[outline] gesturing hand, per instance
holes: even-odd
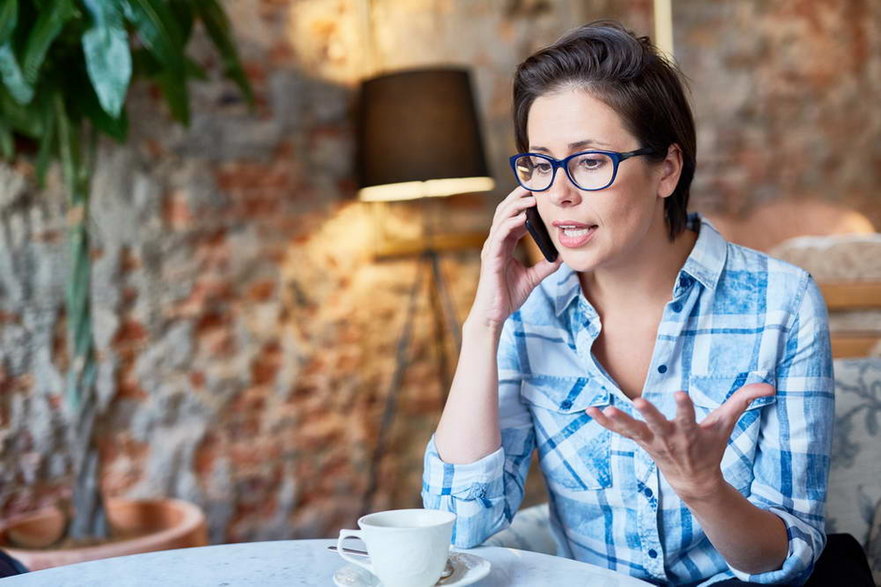
[[[742,386],[725,402],[709,414],[698,424],[695,420],[694,406],[688,395],[681,391],[675,393],[677,409],[674,420],[667,420],[655,406],[643,398],[634,399],[634,406],[644,418],[642,422],[611,406],[601,411],[595,407],[587,408],[585,412],[604,428],[633,440],[649,454],[673,489],[686,502],[710,495],[724,483],[721,470],[721,460],[736,422],[754,399],[776,393],[771,385],[759,383]]]

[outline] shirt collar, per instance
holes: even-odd
[[[698,238],[680,273],[686,273],[702,284],[706,289],[715,289],[724,268],[727,258],[727,243],[724,238],[712,224],[697,213],[689,214],[687,226],[698,231]]]
[[[579,277],[577,272],[567,265],[564,262],[557,271],[549,278],[553,280],[551,287],[552,291],[555,291],[555,312],[557,316],[560,316],[573,300],[577,298],[581,293],[581,287]]]
[[[712,224],[697,213],[688,215],[687,228],[698,231],[698,238],[681,271],[675,287],[682,287],[682,274],[687,274],[708,289],[715,289],[727,258],[727,244],[724,238]],[[549,279],[553,280],[549,285],[555,301],[555,310],[557,317],[582,293],[578,273],[564,263]]]

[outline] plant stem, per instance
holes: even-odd
[[[91,442],[98,408],[95,395],[96,364],[92,331],[92,316],[90,302],[90,243],[88,229],[88,210],[92,170],[91,163],[94,159],[95,139],[90,140],[88,146],[89,152],[85,158],[80,148],[83,134],[80,123],[74,123],[68,118],[61,94],[55,94],[56,117],[58,124],[59,152],[69,200],[68,222],[71,259],[71,272],[66,300],[69,343],[71,354],[67,377],[66,394],[70,420],[69,441],[74,472],[73,515],[68,533],[71,538],[106,538],[108,533],[106,516],[100,490],[100,467],[99,457]]]

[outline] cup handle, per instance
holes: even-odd
[[[356,538],[363,541],[362,530],[344,529],[339,531],[340,532],[337,544],[337,552],[343,559],[350,563],[361,567],[375,575],[373,567],[371,563],[366,561],[363,558],[359,559],[344,551],[343,542],[348,538]]]

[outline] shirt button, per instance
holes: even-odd
[[[653,492],[651,488],[646,487],[644,490],[644,495],[649,498],[650,498],[653,496]]]
[[[668,369],[666,365],[663,364],[658,367],[658,372],[662,374],[666,373]]]
[[[564,400],[560,405],[561,409],[567,410],[567,409],[571,408],[572,404],[573,403],[569,400]]]
[[[657,551],[654,549],[650,549],[647,553],[650,558],[655,559],[658,555]]]
[[[678,313],[682,311],[683,307],[681,303],[679,302],[674,302],[671,307],[672,310],[676,313]]]

